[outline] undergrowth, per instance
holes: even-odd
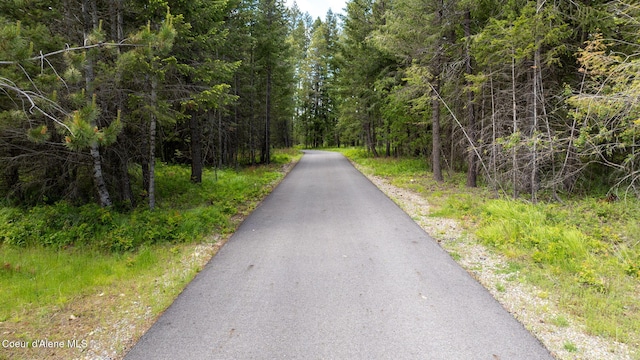
[[[186,166],[159,164],[156,170],[158,204],[156,210],[152,211],[143,206],[128,212],[122,212],[92,204],[77,207],[65,202],[60,202],[53,205],[41,205],[29,208],[0,207],[0,244],[23,247],[40,246],[62,249],[73,247],[88,247],[94,250],[123,252],[135,250],[143,245],[194,241],[211,232],[225,233],[233,230],[230,220],[231,216],[242,211],[247,204],[258,200],[269,191],[269,185],[277,180],[282,174],[274,170],[276,166],[247,168],[240,172],[232,170],[204,170],[202,184],[193,184],[189,181],[190,169]]]
[[[1,252],[3,267],[0,271],[0,279],[3,295],[0,299],[0,322],[8,321],[15,322],[21,321],[35,309],[48,306],[62,307],[74,298],[92,293],[96,288],[106,287],[116,282],[125,280],[133,275],[144,273],[167,257],[169,253],[158,249],[144,248],[135,253],[121,254],[109,254],[85,251],[55,251],[41,247],[23,248],[4,246]]]

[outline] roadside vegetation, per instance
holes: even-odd
[[[467,232],[483,245],[508,259],[510,265],[504,270],[518,275],[513,279],[532,284],[541,290],[540,296],[552,301],[584,327],[588,333],[627,344],[639,357],[640,351],[640,213],[640,201],[634,197],[614,199],[608,196],[606,190],[600,193],[595,191],[579,196],[570,196],[558,201],[541,201],[535,204],[526,200],[513,199],[490,190],[486,187],[472,188],[465,187],[465,174],[449,174],[447,182],[439,183],[432,178],[423,159],[372,158],[362,149],[341,149],[340,151],[373,174],[388,179],[393,185],[415,191],[425,197],[433,207],[431,216],[457,219]],[[568,321],[563,318],[557,318],[559,325]]]
[[[274,155],[270,165],[248,167],[238,171],[208,169],[204,171],[202,184],[194,184],[189,181],[189,166],[159,164],[156,170],[158,203],[154,211],[144,207],[127,211],[100,207],[93,204],[76,207],[65,202],[31,207],[0,206],[0,340],[31,342],[37,340],[66,341],[72,339],[94,341],[83,351],[93,351],[103,347],[97,330],[107,328],[126,318],[133,329],[151,321],[170,304],[216,250],[219,242],[233,232],[241,219],[252,210],[283,176],[283,167],[301,156],[295,151],[280,151]],[[57,355],[38,349],[8,348],[0,351],[0,358],[67,358],[77,356],[80,349],[58,349]]]

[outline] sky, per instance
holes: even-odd
[[[295,0],[299,7],[302,12],[307,12],[311,15],[314,20],[319,17],[323,20],[325,19],[327,11],[330,7],[334,14],[344,13],[343,8],[347,7],[346,6],[346,0]],[[286,3],[288,7],[291,7],[294,1],[294,0],[287,0]]]

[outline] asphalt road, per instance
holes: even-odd
[[[228,242],[127,355],[125,359],[425,359],[553,359],[548,351],[481,286],[460,267],[407,215],[362,175],[340,154],[308,150],[299,163],[281,183],[245,221]]]

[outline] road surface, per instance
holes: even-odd
[[[406,214],[362,175],[340,154],[308,150],[298,164],[282,182],[244,222],[229,241],[131,350],[125,359],[415,359],[538,359],[553,359],[548,351]]]

